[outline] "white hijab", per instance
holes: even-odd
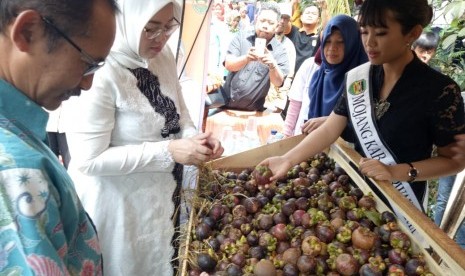
[[[174,16],[180,23],[181,13],[181,7],[177,0],[118,0],[119,7],[121,11],[116,17],[117,27],[115,40],[110,54],[122,65],[131,69],[142,67],[147,68],[147,61],[140,57],[139,52],[140,40],[143,33],[143,29],[148,22],[154,15],[168,4],[173,2],[174,6]]]

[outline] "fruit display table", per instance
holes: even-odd
[[[358,161],[361,157],[343,141],[339,140],[326,151],[325,155],[330,157],[350,178],[352,185],[374,199],[378,213],[389,213],[394,208],[401,210],[403,214],[416,230],[418,235],[411,234],[408,228],[399,222],[398,226],[401,232],[405,233],[412,243],[408,253],[414,256],[421,256],[426,264],[428,271],[435,275],[465,275],[465,252],[426,216],[417,209],[388,182],[376,181],[365,177],[358,172]],[[305,137],[301,135],[282,140],[277,142],[213,161],[208,164],[210,170],[223,170],[229,172],[242,172],[247,168],[254,168],[259,162],[268,157],[283,154],[300,142]],[[181,250],[180,256],[182,264],[180,271],[181,275],[188,275],[193,261],[200,256],[198,250],[192,244],[202,242],[203,238],[197,235],[204,235],[199,231],[197,226],[202,222],[209,206],[197,202],[193,204],[193,208],[187,228],[186,239]],[[343,259],[350,259],[349,254],[339,254],[336,262],[343,262]],[[282,260],[275,255],[267,255],[266,259]],[[247,198],[238,189],[236,193],[242,197],[243,203]],[[302,252],[306,255],[313,255],[308,253],[309,249],[302,246]],[[237,259],[232,260],[227,261],[241,263]],[[387,269],[385,269],[383,275],[386,275]],[[382,274],[364,274],[368,275],[380,275]],[[207,249],[206,253],[214,249]],[[259,265],[255,263],[254,268]],[[223,248],[220,250],[228,250]]]

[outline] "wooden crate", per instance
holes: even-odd
[[[365,194],[372,193],[377,203],[377,209],[381,212],[387,210],[391,210],[386,203],[401,210],[406,218],[410,221],[430,247],[429,249],[419,246],[417,240],[404,225],[399,223],[400,228],[409,235],[414,244],[413,248],[415,252],[423,254],[430,270],[436,275],[449,275],[454,276],[461,275],[465,275],[465,252],[436,225],[425,215],[412,204],[402,195],[395,188],[391,183],[384,181],[376,181],[366,178],[358,172],[358,162],[361,157],[358,153],[348,146],[343,140],[339,140],[326,151],[331,158],[346,171],[353,181]],[[299,135],[234,155],[218,159],[210,162],[212,169],[221,169],[238,172],[245,168],[254,167],[261,161],[268,157],[283,154],[291,149],[303,139],[304,135]],[[181,251],[183,255],[182,258],[181,275],[187,275],[187,255],[191,237],[188,235],[187,241]],[[193,221],[195,210],[191,213],[187,229],[190,233],[194,226]]]

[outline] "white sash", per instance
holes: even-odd
[[[346,92],[350,119],[359,142],[366,156],[373,159],[376,159],[387,165],[392,165],[397,164],[393,154],[380,137],[378,131],[375,121],[374,107],[372,105],[372,99],[370,91],[371,87],[370,77],[370,68],[371,64],[368,62],[351,70],[347,73],[346,86]],[[423,211],[422,206],[416,197],[409,183],[397,181],[393,183],[397,190],[419,209]],[[402,212],[392,206],[397,216],[416,238],[418,244],[423,244],[424,240],[409,221],[403,216]]]

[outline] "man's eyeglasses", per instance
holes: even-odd
[[[81,58],[81,59],[89,65],[83,74],[83,76],[87,76],[93,74],[105,64],[105,60],[98,61],[93,58],[81,48],[74,42],[62,31],[56,27],[48,18],[41,16],[42,20],[49,26],[51,27],[61,36],[77,50],[80,52]]]
[[[175,23],[167,27],[157,27],[152,29],[146,28],[143,29],[146,35],[146,38],[150,40],[154,39],[158,37],[163,34],[166,36],[169,36],[173,34],[180,25],[179,21],[178,21],[174,18]]]

